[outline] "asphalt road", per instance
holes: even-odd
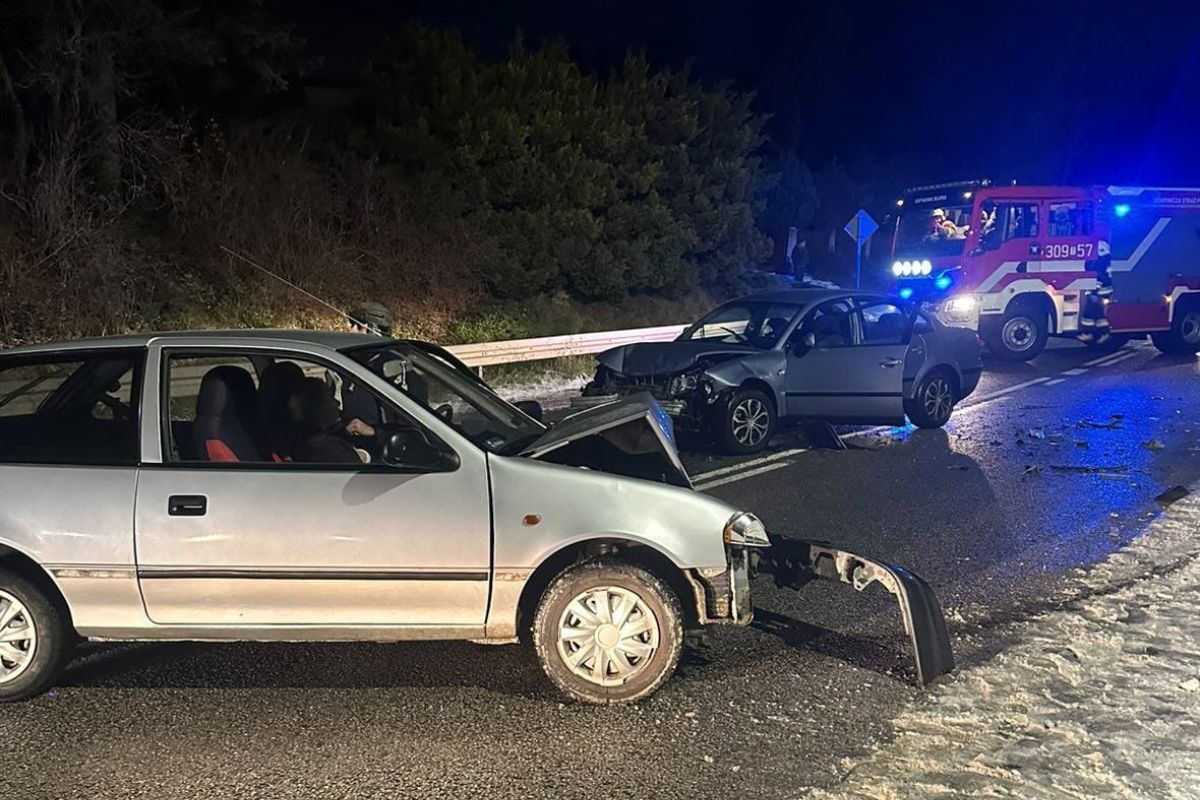
[[[838,782],[852,757],[890,734],[890,719],[919,697],[897,615],[887,595],[815,583],[798,592],[758,586],[759,622],[752,629],[719,631],[687,655],[678,676],[642,706],[600,709],[561,703],[526,649],[465,644],[341,645],[143,645],[91,647],[50,696],[0,710],[0,795],[19,798],[402,797],[786,797]],[[1066,575],[1103,557],[1135,536],[1159,508],[1154,497],[1172,486],[1200,481],[1200,361],[1163,358],[1147,347],[1133,346],[1104,359],[1076,345],[1050,349],[1031,365],[989,364],[985,379],[943,432],[890,429],[848,432],[846,450],[812,449],[801,431],[783,433],[765,458],[737,461],[689,454],[686,460],[700,487],[762,516],[774,531],[827,540],[907,566],[925,577],[942,597],[960,664],[978,663],[998,647],[988,634],[997,624],[1053,605]]]

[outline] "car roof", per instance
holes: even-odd
[[[210,342],[236,340],[251,345],[285,346],[291,344],[315,345],[338,351],[385,341],[376,336],[345,331],[262,329],[243,329],[237,330],[174,331],[108,336],[49,342],[0,350],[0,355],[40,354],[103,349],[144,348],[154,341],[163,340],[174,343],[201,344]]]
[[[762,292],[738,298],[730,302],[758,301],[763,302],[788,303],[806,306],[832,299],[852,296],[876,298],[887,295],[881,293],[858,290],[838,288],[803,288]]]

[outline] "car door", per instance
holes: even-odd
[[[146,465],[140,475],[136,506],[136,546],[139,582],[148,615],[154,623],[188,627],[291,626],[349,628],[356,626],[483,627],[490,588],[491,519],[485,454],[460,440],[451,446],[452,430],[434,431],[421,414],[345,358],[334,364],[301,352],[247,352],[232,348],[174,347],[150,354],[162,383],[161,463]],[[380,400],[383,418],[418,425],[435,447],[446,449],[450,466],[394,466],[382,463],[298,461],[260,450],[247,457],[247,448],[267,448],[248,427],[263,409],[215,408],[205,393],[206,375],[223,369],[223,379],[263,362],[293,361],[310,382],[333,376],[344,388],[351,380]],[[339,454],[347,451],[340,432],[325,441]],[[181,447],[176,439],[190,432],[198,438],[193,447]],[[260,375],[250,374],[257,391]],[[211,461],[206,450],[225,460]]]
[[[903,422],[903,392],[905,365],[908,354],[908,316],[900,307],[888,300],[843,298],[824,302],[808,312],[789,340],[786,371],[788,415],[844,422],[898,424]]]

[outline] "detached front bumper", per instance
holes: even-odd
[[[758,570],[772,575],[776,584],[781,587],[798,588],[817,578],[830,579],[862,591],[877,582],[895,597],[900,607],[903,624],[913,646],[917,683],[923,687],[955,668],[949,637],[941,607],[931,587],[920,577],[900,567],[871,559],[822,543],[772,536],[772,547],[764,552]]]
[[[693,590],[697,620],[702,625],[730,624],[744,626],[749,625],[753,620],[753,607],[751,589],[751,578],[752,574],[750,548],[737,546],[726,546],[727,562],[724,571],[700,569],[688,570],[685,574]]]

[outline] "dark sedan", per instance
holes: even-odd
[[[906,416],[917,426],[930,429],[946,424],[956,404],[975,389],[981,374],[980,345],[974,332],[943,326],[932,316],[895,298],[859,291],[828,289],[800,289],[759,294],[725,303],[687,328],[674,342],[628,344],[600,354],[596,376],[583,390],[584,396],[596,399],[649,391],[682,427],[703,431],[727,453],[752,453],[766,447],[781,418],[864,424],[903,424]]]

